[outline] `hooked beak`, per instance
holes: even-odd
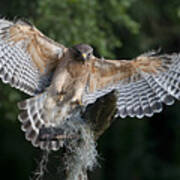
[[[87,54],[83,53],[82,54],[83,60],[86,60],[87,58]]]

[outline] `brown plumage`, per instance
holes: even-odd
[[[168,105],[173,104],[174,99],[180,99],[180,70],[179,72],[180,59],[179,54],[165,55],[156,54],[155,52],[144,54],[132,60],[108,60],[100,59],[94,56],[92,47],[86,44],[80,44],[70,48],[67,48],[62,45],[55,42],[45,36],[33,26],[23,21],[12,22],[2,19],[0,21],[0,77],[4,83],[8,83],[13,87],[17,88],[33,97],[22,102],[18,105],[22,111],[19,118],[22,123],[22,128],[26,133],[26,138],[32,142],[34,146],[40,146],[41,149],[51,149],[56,150],[62,145],[60,141],[50,141],[48,142],[40,141],[39,137],[40,129],[50,127],[60,127],[68,118],[73,117],[74,113],[86,107],[88,104],[93,103],[99,98],[113,91],[117,98],[117,111],[116,116],[124,117],[128,116],[141,118],[144,116],[152,116],[153,114],[162,110],[162,102]]]

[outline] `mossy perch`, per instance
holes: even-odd
[[[74,131],[74,126],[78,127],[76,131],[78,139],[76,138],[71,140],[67,142],[66,146],[60,156],[63,158],[58,159],[58,166],[61,166],[60,169],[66,169],[60,173],[53,175],[53,180],[57,179],[66,180],[88,180],[88,170],[93,170],[94,166],[96,166],[97,162],[97,157],[98,155],[96,149],[96,143],[98,139],[107,129],[111,124],[113,120],[113,116],[116,110],[115,101],[116,103],[116,99],[113,92],[97,100],[96,103],[88,106],[85,112],[82,116],[83,121],[76,121],[72,126]],[[46,172],[46,167],[42,167],[43,165],[47,166],[47,152],[44,152],[44,155],[40,163],[39,172],[39,176],[33,179],[39,180],[38,179],[48,180],[51,172],[52,167],[47,167],[49,173],[41,173],[44,169]],[[48,162],[53,163],[55,162]],[[50,160],[51,161],[51,157]]]

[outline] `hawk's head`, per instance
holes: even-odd
[[[72,47],[73,53],[74,56],[79,60],[84,60],[82,61],[90,60],[92,58],[93,54],[93,49],[90,45],[84,44],[80,44],[76,45]]]

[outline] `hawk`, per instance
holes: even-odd
[[[117,98],[116,105],[117,109],[115,117],[125,118],[126,116],[141,118],[145,116],[150,117],[155,113],[161,112],[163,107],[163,103],[167,105],[172,105],[176,99],[180,100],[180,54],[163,54],[152,52],[141,55],[131,60],[111,60],[98,58],[93,55],[93,48],[87,44],[79,44],[72,47],[68,48],[50,39],[41,33],[36,27],[31,24],[21,20],[12,22],[1,18],[0,23],[0,77],[3,82],[7,83],[32,97],[18,104],[19,109],[22,111],[18,117],[22,124],[22,130],[25,132],[27,140],[31,141],[33,145],[42,149],[46,149],[55,150],[59,149],[60,145],[59,141],[51,141],[50,143],[40,142],[38,137],[41,128],[61,126],[68,118],[72,117],[77,109],[86,109],[87,105],[94,103],[99,98],[109,93],[113,92]]]

